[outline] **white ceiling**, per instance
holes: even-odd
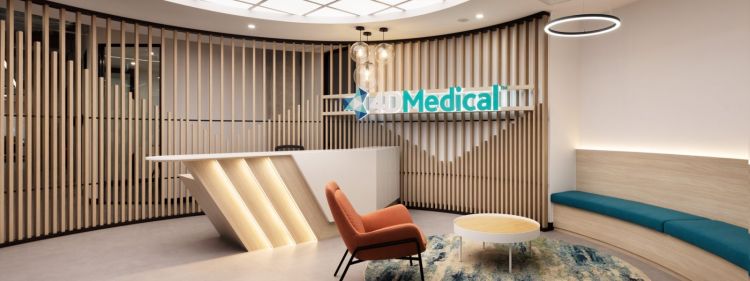
[[[445,0],[444,4],[452,6],[425,13],[424,10],[435,9],[439,6],[429,6],[414,10],[424,13],[400,18],[354,23],[322,23],[294,22],[231,14],[195,8],[162,0],[57,0],[55,2],[110,14],[152,22],[195,29],[241,35],[275,38],[320,41],[352,41],[358,39],[359,33],[353,29],[355,25],[363,25],[380,39],[377,29],[381,27],[387,27],[391,30],[386,34],[386,39],[398,39],[424,37],[463,31],[479,28],[505,22],[543,11],[551,11],[553,15],[579,12],[585,7],[585,12],[605,12],[638,0],[590,0],[585,2],[585,6],[581,5],[584,0],[550,1],[557,4],[550,5],[538,0]],[[483,13],[484,19],[478,19],[474,17],[478,13]],[[377,0],[386,3],[400,2],[393,0]],[[179,0],[183,1],[204,2],[206,0]],[[255,3],[261,0],[242,0],[251,3]],[[249,29],[248,24],[256,25],[256,29]],[[351,0],[357,2],[369,2],[372,0]],[[328,0],[310,0],[318,2],[325,2]],[[303,17],[296,15],[285,15],[290,16]]]
[[[356,23],[382,21],[411,17],[425,14],[452,7],[469,0],[162,0],[174,3],[205,10],[233,15],[262,19],[292,22],[309,23]]]

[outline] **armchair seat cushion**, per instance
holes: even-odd
[[[670,221],[665,223],[664,232],[669,235],[687,242],[723,258],[733,263],[738,266],[750,271],[750,235],[747,229],[723,222],[711,220],[690,220],[686,221]]]
[[[577,191],[568,191],[552,194],[551,199],[553,203],[569,206],[597,213],[616,218],[646,227],[663,233],[665,222],[675,220],[705,220],[705,218],[669,209],[643,203],[585,192]]]
[[[426,240],[420,229],[414,223],[405,223],[391,226],[369,232],[364,234],[358,238],[359,248],[362,249],[357,251],[355,255],[359,260],[376,260],[397,258],[415,255],[426,250]],[[374,249],[364,249],[369,246],[386,243],[391,243],[404,240],[404,243],[395,244],[391,246],[372,248]],[[413,242],[405,242],[408,240],[413,240]]]

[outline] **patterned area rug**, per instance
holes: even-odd
[[[459,238],[453,234],[428,237],[428,248],[422,255],[425,274],[425,280],[588,280],[608,280],[649,281],[648,277],[637,268],[618,258],[589,247],[571,244],[558,240],[541,237],[528,243],[516,244],[513,251],[513,272],[508,274],[508,245],[487,243],[484,249],[481,242],[464,240],[462,261],[458,260]],[[416,262],[410,267],[408,261],[397,260],[369,261],[364,275],[368,281],[419,280],[419,268]]]

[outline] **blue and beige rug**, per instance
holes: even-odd
[[[564,280],[612,280],[649,281],[648,277],[637,268],[618,258],[589,247],[571,244],[558,240],[541,237],[528,244],[515,244],[513,254],[513,274],[508,273],[508,245],[488,243],[483,250],[481,242],[464,241],[462,262],[458,260],[459,238],[452,234],[428,237],[428,248],[422,255],[426,280]],[[416,262],[410,267],[408,261],[396,260],[370,261],[364,273],[367,281],[404,280],[419,280],[419,268]]]

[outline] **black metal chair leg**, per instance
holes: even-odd
[[[421,248],[418,242],[417,243],[417,247],[419,263],[420,271],[421,280],[423,281],[425,280],[423,268],[421,256]]]
[[[420,272],[421,280],[423,281],[425,280],[423,268],[421,256],[421,253],[418,253],[419,262]]]
[[[339,264],[338,265],[335,271],[334,276],[334,277],[337,276],[338,271],[339,271],[341,266],[347,255],[348,251],[348,249],[345,249],[344,255],[342,257]]]
[[[344,281],[343,280],[347,272],[349,267],[352,263],[354,256],[354,254],[352,254],[343,272],[341,278],[340,276],[340,281]]]
[[[410,266],[413,266],[413,262],[412,258],[411,260],[412,256],[409,256],[410,259],[409,260]]]

